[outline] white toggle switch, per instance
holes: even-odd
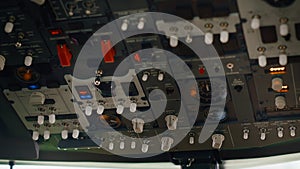
[[[279,57],[279,63],[282,67],[283,66],[287,65],[288,59],[287,58],[287,54],[283,53],[284,54],[280,54]]]
[[[9,21],[7,22],[6,23],[4,29],[5,33],[11,33],[12,32],[14,27],[14,23],[13,23]]]
[[[77,129],[73,129],[72,134],[72,138],[77,139],[79,136],[80,131]]]
[[[42,125],[44,122],[44,116],[42,115],[38,115],[37,119],[37,123],[40,125]]]
[[[255,30],[255,29],[259,29],[260,25],[260,17],[258,16],[254,16],[251,21],[251,28]]]
[[[277,96],[275,99],[275,105],[277,109],[284,109],[286,105],[286,100],[284,96]]]
[[[192,37],[188,34],[185,40],[186,43],[191,43],[193,41]]]
[[[141,17],[143,18],[140,18],[138,23],[137,28],[140,30],[144,29],[145,23],[145,18]]]
[[[170,137],[162,137],[161,142],[161,150],[165,152],[170,150],[171,149],[171,145],[174,143],[174,139]]]
[[[99,106],[98,104],[97,110],[97,114],[101,115],[102,114],[103,114],[105,108],[104,107],[104,106],[100,104]]]
[[[166,123],[168,128],[168,130],[176,130],[177,127],[178,117],[174,115],[167,115],[165,118]]]
[[[33,131],[32,136],[32,140],[37,141],[39,138],[39,132],[37,131]]]
[[[261,130],[260,128],[260,140],[264,141],[266,138],[266,129],[262,128]]]
[[[65,129],[61,131],[61,138],[65,140],[66,139],[68,138],[68,131],[69,130]]]
[[[258,63],[260,67],[265,67],[267,64],[267,57],[264,55],[260,55],[258,58]]]
[[[147,81],[149,76],[149,74],[148,73],[144,73],[142,77],[142,81]]]
[[[31,66],[32,64],[33,59],[32,56],[28,55],[30,56],[26,56],[24,60],[24,65],[27,66]]]
[[[121,141],[119,147],[122,151],[125,147],[125,142],[123,141]]]
[[[124,20],[123,21],[123,22],[121,26],[121,30],[123,31],[127,31],[129,23],[130,22],[126,19]]]
[[[290,33],[289,32],[288,24],[285,23],[281,24],[280,25],[279,30],[281,31],[279,31],[281,36],[286,36]]]
[[[157,76],[158,81],[163,81],[164,77],[164,73],[163,72],[159,72],[158,77]]]
[[[92,108],[93,110],[92,106],[87,105],[85,109],[85,112],[86,116],[91,116],[92,112]]]
[[[229,40],[229,32],[226,30],[222,30],[220,33],[220,42],[223,43],[227,43]]]
[[[45,95],[43,93],[39,92],[33,92],[30,96],[29,100],[29,104],[34,105],[40,105],[44,104],[45,100]]]
[[[213,139],[212,144],[212,148],[216,149],[220,149],[222,146],[224,139],[225,141],[225,136],[221,134],[215,134],[213,135],[212,136],[212,141]]]
[[[249,129],[244,129],[243,132],[243,139],[246,140],[249,138],[249,131],[250,133]]]
[[[44,140],[48,140],[50,137],[50,131],[49,130],[45,130],[43,134]]]
[[[143,153],[147,153],[149,148],[149,145],[145,143],[143,143],[141,149],[141,150]]]
[[[56,115],[53,113],[48,116],[49,118],[49,122],[50,124],[54,124],[56,120]]]
[[[130,112],[134,112],[132,113],[136,112],[137,107],[137,103],[133,102],[131,103],[130,104]]]
[[[292,126],[288,129],[290,129],[290,135],[291,137],[295,137],[296,135],[296,127]]]
[[[178,37],[174,35],[171,35],[170,38],[169,43],[171,47],[177,47],[178,43]]]
[[[114,148],[114,143],[112,142],[110,142],[108,148],[110,149],[108,150],[113,150]]]
[[[278,77],[274,78],[273,78],[271,82],[272,83],[271,88],[275,91],[280,91],[281,90],[283,85],[283,81],[282,78]]]
[[[2,71],[3,70],[5,66],[5,62],[6,60],[4,56],[2,55],[0,55],[0,71]]]
[[[190,136],[189,139],[189,144],[191,144],[191,145],[195,143],[195,137],[194,136]]]
[[[117,105],[116,113],[118,114],[122,114],[124,110],[124,106],[122,105]]]
[[[209,32],[206,32],[205,35],[204,40],[205,44],[209,45],[213,43],[213,33]]]
[[[283,138],[283,129],[284,131],[283,127],[278,127],[277,130],[277,135],[279,138]]]
[[[139,118],[135,118],[133,119],[132,120],[133,128],[136,134],[137,133],[142,133],[143,131],[144,124],[144,120],[143,120]]]
[[[135,149],[136,147],[136,142],[134,141],[132,141],[130,147],[132,148],[130,149]]]

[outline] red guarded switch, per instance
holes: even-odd
[[[71,55],[70,50],[69,48],[68,48],[66,44],[58,44],[57,47],[57,52],[60,62],[61,66],[63,67],[67,67],[71,66],[72,53]]]
[[[114,57],[116,53],[114,49],[111,44],[111,41],[109,40],[101,40],[101,44],[102,54],[104,57],[104,62],[107,63],[114,63],[115,60]]]

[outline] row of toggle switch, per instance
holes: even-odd
[[[260,136],[260,140],[264,141],[265,140],[266,140],[267,133],[267,129],[265,128],[261,128],[259,131]],[[282,127],[278,127],[277,130],[277,134],[278,138],[283,138],[284,136],[284,128]],[[296,128],[295,126],[291,126],[290,128],[289,126],[289,133],[291,137],[295,137],[296,135]],[[246,128],[243,131],[243,138],[244,140],[248,140],[249,138],[250,130]]]
[[[78,139],[80,132],[78,128],[74,128],[72,131],[72,138],[74,139]],[[68,138],[69,131],[67,129],[63,129],[61,132],[61,138],[65,140],[65,139],[69,139]],[[32,135],[32,139],[35,141],[37,141],[39,138],[40,134],[38,130],[34,130],[36,131],[33,131]],[[47,130],[44,130],[43,135],[44,140],[48,140],[49,139],[51,134],[49,129],[45,129]]]
[[[174,140],[173,138],[168,136],[165,136],[161,138],[161,145],[160,149],[165,152],[169,151],[171,149],[173,142],[174,144]],[[141,147],[141,151],[144,153],[147,153],[149,149],[149,145],[150,141],[148,140],[143,140],[142,143]],[[108,145],[108,149],[112,151],[113,150],[115,149],[115,144],[113,139],[111,139]],[[124,150],[125,148],[125,143],[124,139],[120,139],[119,148],[120,150]],[[137,148],[136,147],[136,141],[134,140],[132,140],[130,144],[130,148],[133,149]]]
[[[287,23],[288,23],[288,18],[283,17],[279,19],[279,32],[281,36],[287,36],[289,33],[289,27]],[[257,15],[254,15],[251,20],[250,27],[254,30],[258,30],[260,28],[261,24],[261,16]]]
[[[138,30],[143,30],[145,26],[146,20],[144,17],[140,17],[142,18],[139,18],[138,23],[136,26]],[[121,28],[119,28],[123,31],[127,31],[129,26],[130,22],[128,19],[124,19],[121,25]]]
[[[142,81],[146,82],[148,79],[150,75],[150,73],[148,72],[144,72],[142,76]],[[162,71],[158,72],[157,79],[159,81],[163,81],[164,79],[164,72],[160,72]]]
[[[24,65],[27,66],[31,66],[33,61],[33,58],[31,54],[27,54],[29,55],[25,56],[24,61]],[[2,55],[0,55],[0,70],[1,72],[4,68],[6,63],[6,58]]]
[[[205,44],[209,45],[213,44],[214,38],[214,36],[212,32],[211,31],[207,31],[204,36],[204,40]],[[220,32],[220,42],[224,44],[228,42],[229,40],[229,32],[225,29]],[[171,35],[169,38],[169,43],[171,47],[177,47],[178,45],[178,37],[175,35]],[[189,35],[187,35],[186,40],[185,38],[186,43],[191,43],[192,41],[192,37]]]
[[[281,46],[278,46],[279,53],[278,56],[279,62],[278,60],[279,65],[283,66],[287,65],[288,61],[288,57],[286,52],[286,48],[288,48],[284,45],[279,45]],[[258,50],[257,51],[261,54],[258,57],[258,65],[263,68],[267,66],[267,56],[264,54],[266,50],[264,47],[260,47],[256,49]]]
[[[53,113],[52,113],[48,115],[49,121],[50,124],[54,124],[56,120],[56,115]],[[37,123],[40,125],[44,124],[45,118],[45,116],[43,115],[38,115],[37,118]]]

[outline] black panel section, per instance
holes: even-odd
[[[300,41],[300,23],[296,23],[298,24],[295,24],[295,28],[296,34],[297,39]]]
[[[260,31],[261,39],[263,43],[273,43],[277,42],[278,39],[277,38],[276,27],[274,26],[266,26],[264,27],[260,27]]]

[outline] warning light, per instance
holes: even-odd
[[[53,29],[49,30],[49,32],[52,36],[61,35],[62,34],[62,30],[60,29]]]
[[[206,74],[205,73],[205,68],[204,67],[200,67],[199,70],[198,70],[200,75]]]

